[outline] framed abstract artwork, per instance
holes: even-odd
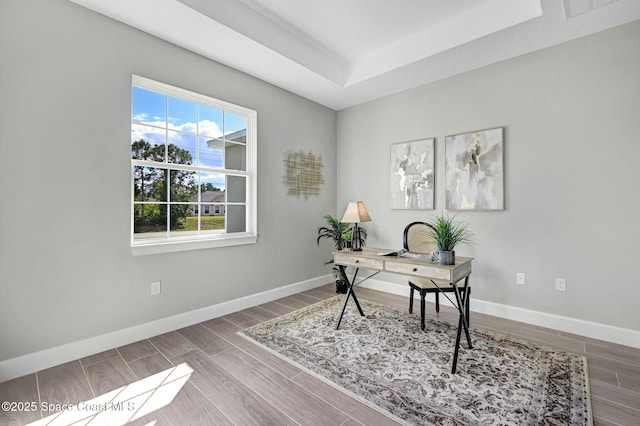
[[[504,127],[496,128],[448,136],[445,139],[445,202],[447,210],[474,210],[479,211],[504,210]]]
[[[390,171],[391,193],[391,209],[434,209],[434,160],[435,138],[421,140],[402,142],[391,144]]]

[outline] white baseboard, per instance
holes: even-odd
[[[0,362],[0,383],[15,378],[104,351],[175,330],[265,303],[294,294],[324,285],[335,280],[330,274],[320,277],[292,284],[192,311],[153,321],[94,337],[47,349],[6,360]]]
[[[333,280],[331,274],[218,304],[90,338],[6,360],[0,362],[0,383],[15,378],[104,351],[222,316],[327,284]],[[637,348],[640,348],[640,332],[633,330],[536,311],[479,300],[472,297],[471,311],[477,312],[554,329],[583,336]],[[409,290],[407,285],[388,282],[380,280],[370,279],[360,286],[408,297]],[[451,306],[447,299],[440,297],[440,304]]]
[[[498,317],[522,322],[600,340],[640,349],[640,331],[634,330],[552,314],[506,305],[475,299],[472,292],[470,311],[482,313]],[[399,295],[408,296],[409,292],[409,286],[375,279],[370,279],[360,286]],[[440,297],[441,305],[453,306],[445,297]],[[435,301],[434,295],[427,295],[426,301]]]

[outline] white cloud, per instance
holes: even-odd
[[[202,135],[216,138],[222,136],[222,132],[219,127],[217,123],[210,120],[200,120],[199,125],[200,134]]]
[[[137,140],[143,139],[148,142],[152,142],[156,143],[163,142],[165,138],[165,130],[161,128],[142,125],[137,125],[133,124],[132,127],[132,142]],[[164,125],[163,121],[156,123],[149,123],[147,124]]]
[[[214,138],[222,136],[222,132],[216,122],[209,120],[201,120],[199,123],[189,122],[178,125],[171,123],[172,122],[166,123],[168,125],[168,129],[171,130],[194,134],[199,131],[200,136],[210,137]],[[162,121],[144,121],[144,113],[139,116],[134,117],[134,120],[143,122],[146,124],[153,126],[164,127],[166,122]]]
[[[165,143],[166,138],[165,121],[145,121],[144,124],[140,124],[132,123],[132,129],[131,142],[143,139],[153,145]],[[168,122],[168,129],[173,131],[194,134],[199,129],[200,135],[207,138],[216,138],[222,136],[222,132],[219,128],[217,123],[209,120],[203,120],[198,123],[185,123],[181,125],[174,125]],[[169,142],[177,145],[184,149],[188,149],[191,153],[195,160],[195,151],[197,142],[195,142],[193,136],[187,135],[183,133],[175,133],[171,132]],[[146,114],[140,114],[140,118]]]

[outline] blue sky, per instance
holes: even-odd
[[[200,105],[180,99],[133,86],[132,91],[132,120],[151,123],[164,122],[168,113],[170,126],[180,127],[187,126],[186,131],[194,131],[187,125],[197,123],[199,117],[200,123],[205,123],[200,129],[204,136],[218,137],[224,134],[228,134],[246,128],[246,118],[240,115],[222,111],[218,109]],[[216,127],[211,126],[214,122]]]
[[[216,168],[224,168],[224,154],[222,149],[211,145],[208,141],[239,130],[246,129],[247,122],[244,116],[201,105],[134,86],[132,90],[132,142],[142,139],[154,145],[165,144],[167,137],[169,142],[190,152],[193,159],[193,164]],[[202,182],[212,182],[216,187],[225,188],[224,176],[216,173],[203,173],[201,175]]]

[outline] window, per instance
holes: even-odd
[[[202,95],[134,75],[132,81],[131,141],[132,183],[132,232],[131,243],[135,254],[153,253],[210,247],[256,243],[256,112]],[[211,205],[215,205],[216,215],[209,215]]]

